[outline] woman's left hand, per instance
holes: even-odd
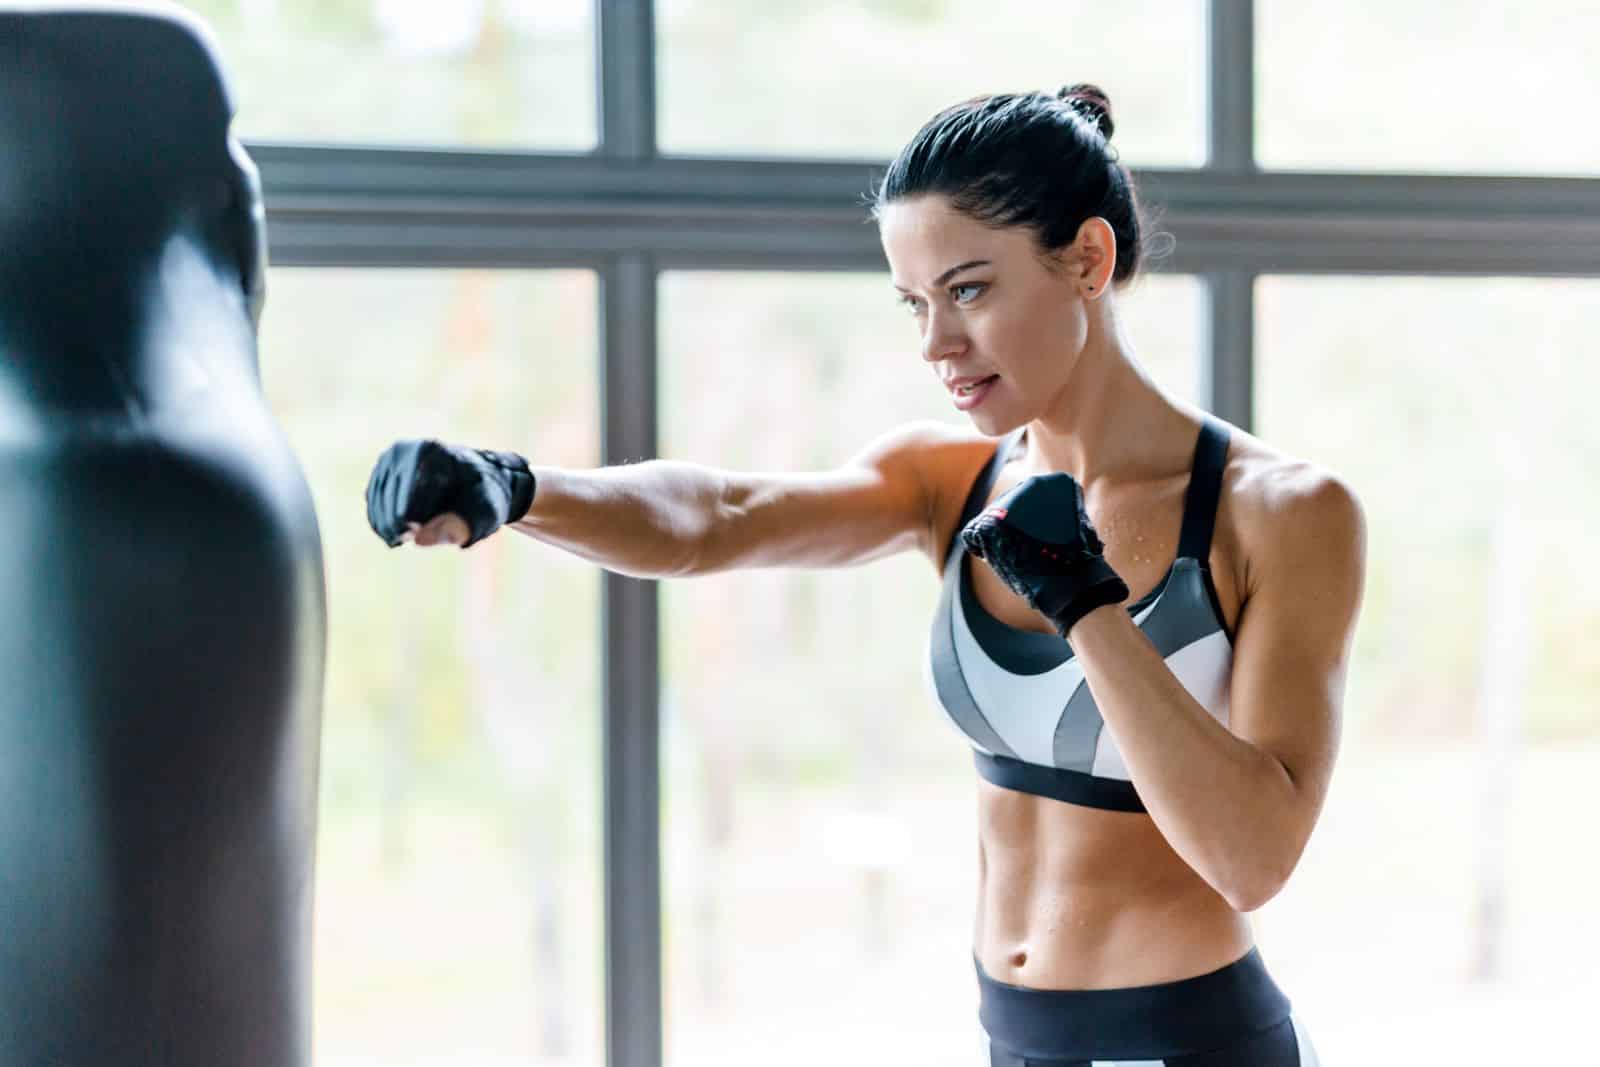
[[[1088,518],[1080,485],[1070,474],[1055,472],[1027,477],[964,526],[961,535],[967,551],[985,561],[1010,589],[1051,620],[1064,639],[1080,618],[1101,606],[1122,603],[1129,595],[1128,587],[1103,558],[1104,546]]]

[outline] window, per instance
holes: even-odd
[[[315,1048],[321,1064],[597,1063],[603,1059],[603,974],[598,746],[598,571],[504,529],[471,550],[387,548],[367,526],[363,493],[374,460],[396,438],[427,437],[523,452],[533,464],[595,467],[599,452],[594,277],[587,272],[277,271],[270,276],[260,361],[268,399],[313,488],[325,554],[330,623],[324,714],[315,900]]]
[[[774,5],[753,0],[662,0],[657,11],[662,150],[670,153],[886,159],[938,110],[977,94],[1055,90],[1066,83],[1091,82],[1107,90],[1119,128],[1113,137],[1126,161],[1140,165],[1195,165],[1205,158],[1204,5],[1194,0],[1140,0],[1114,5],[1038,0],[1002,5],[946,3],[942,0],[834,0],[812,4]]]
[[[1559,1058],[1573,1037],[1548,1021],[1594,1000],[1600,929],[1590,918],[1597,853],[1575,844],[1573,814],[1600,808],[1600,728],[1593,713],[1600,672],[1591,637],[1600,621],[1600,584],[1588,559],[1600,515],[1600,432],[1590,410],[1600,377],[1591,353],[1600,339],[1600,284],[1595,281],[1389,278],[1267,278],[1259,283],[1258,411],[1262,438],[1341,474],[1364,500],[1370,539],[1366,602],[1352,661],[1342,751],[1323,817],[1290,887],[1257,916],[1263,954],[1306,1015],[1325,1062],[1357,1059],[1377,1047],[1394,1063]]]
[[[1444,10],[1430,4],[1367,0],[1313,5],[1293,0],[1257,0],[1259,158],[1267,167],[1323,170],[1440,171],[1527,174],[1600,174],[1600,144],[1589,112],[1600,91],[1600,73],[1586,44],[1600,38],[1600,7],[1582,0],[1541,0],[1512,6],[1488,0],[1463,0]]]
[[[597,144],[593,7],[587,0],[456,0],[448,5],[419,0],[186,0],[184,5],[205,19],[219,37],[223,64],[236,90],[236,134],[257,140],[589,150]]]

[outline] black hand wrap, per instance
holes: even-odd
[[[398,546],[409,522],[424,524],[444,513],[455,513],[469,526],[470,536],[462,548],[476,544],[501,526],[519,520],[531,507],[537,483],[525,459],[520,454],[450,445],[434,440],[407,440],[394,443],[379,458],[370,476],[366,494],[368,521],[375,533],[392,547]]]
[[[963,527],[961,539],[969,552],[986,562],[1007,586],[1053,622],[1063,638],[1082,617],[1098,607],[1121,603],[1129,597],[1128,587],[1103,558],[1104,545],[1089,522],[1079,484],[1067,473],[1054,473],[1027,477]]]

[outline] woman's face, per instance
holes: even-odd
[[[920,331],[922,356],[946,390],[954,380],[998,376],[966,398],[951,390],[951,400],[986,435],[999,436],[1055,407],[1087,339],[1088,320],[1070,255],[1063,267],[1052,270],[1041,260],[1032,232],[1019,227],[990,228],[953,209],[946,197],[930,194],[892,203],[880,212],[880,236],[891,270],[891,281]]]

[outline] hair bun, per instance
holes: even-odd
[[[1104,91],[1097,86],[1087,83],[1079,83],[1061,87],[1055,95],[1098,130],[1107,141],[1111,140],[1115,127],[1112,119],[1110,101]]]

